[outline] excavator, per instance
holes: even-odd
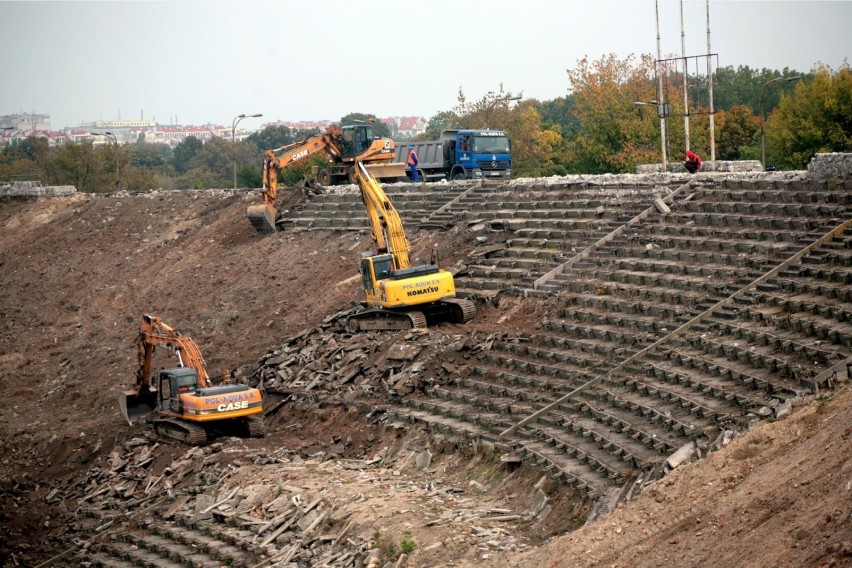
[[[278,172],[319,152],[326,152],[331,162],[316,171],[316,181],[323,186],[339,182],[356,183],[355,162],[365,162],[370,171],[379,177],[389,177],[400,178],[405,176],[405,164],[392,162],[395,155],[394,141],[389,138],[374,137],[372,123],[349,125],[341,128],[333,124],[323,133],[306,140],[265,151],[262,169],[262,186],[261,194],[264,204],[247,207],[247,216],[257,231],[261,233],[275,233],[276,205]]]
[[[452,274],[439,268],[434,261],[412,266],[409,256],[410,245],[405,233],[401,218],[376,178],[359,161],[356,165],[356,176],[371,228],[374,250],[361,254],[359,270],[364,288],[368,309],[349,316],[345,324],[350,331],[369,330],[401,330],[425,327],[430,324],[445,321],[465,324],[476,316],[476,305],[468,300],[455,297],[455,286]]]
[[[259,415],[263,410],[263,399],[260,390],[239,384],[212,385],[199,348],[193,340],[161,321],[159,317],[144,314],[136,341],[138,349],[138,366],[135,387],[120,394],[119,405],[125,418],[130,425],[151,412],[157,413],[152,424],[159,435],[193,445],[205,445],[209,435],[237,435],[262,438],[266,432],[265,424]],[[161,369],[157,375],[155,386],[151,384],[151,365],[153,355],[157,346],[166,347],[177,356],[179,367]]]

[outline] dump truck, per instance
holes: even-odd
[[[406,163],[406,176],[411,177],[410,168],[407,164],[408,146],[413,146],[419,161],[418,168],[421,177],[424,181],[471,179],[507,179],[511,177],[512,166],[511,159],[511,142],[505,132],[497,130],[444,130],[438,140],[422,142],[413,142],[396,146],[395,161]]]

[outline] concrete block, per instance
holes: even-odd
[[[545,493],[541,489],[537,489],[533,496],[532,501],[529,508],[529,512],[532,517],[534,517],[540,514],[547,504],[549,500]]]
[[[674,469],[680,465],[690,460],[695,455],[696,447],[694,442],[688,442],[666,459],[666,464],[670,469]]]

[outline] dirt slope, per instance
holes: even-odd
[[[822,401],[802,407],[789,418],[775,423],[764,423],[703,460],[681,467],[647,489],[639,498],[575,532],[557,538],[538,551],[513,561],[509,566],[528,568],[535,566],[620,567],[685,566],[710,568],[743,567],[823,567],[852,565],[852,390],[848,384]]]
[[[153,313],[194,338],[201,348],[212,376],[226,367],[250,362],[265,352],[266,347],[348,305],[356,289],[352,276],[359,237],[349,234],[318,240],[308,233],[258,238],[244,217],[245,196],[205,196],[188,192],[148,196],[7,201],[0,204],[0,286],[3,290],[0,366],[2,396],[11,403],[2,424],[9,445],[27,447],[28,459],[41,460],[48,466],[71,466],[41,443],[22,445],[20,435],[38,438],[41,427],[59,438],[92,436],[107,444],[123,430],[112,414],[117,393],[131,382],[135,363],[135,335],[142,313]]]
[[[75,510],[45,507],[38,489],[53,480],[82,472],[130,435],[118,416],[115,401],[120,390],[132,382],[136,366],[134,340],[141,313],[157,314],[198,341],[212,375],[252,362],[291,335],[350,305],[358,296],[355,263],[358,252],[369,248],[369,237],[348,233],[305,232],[258,237],[244,217],[244,208],[255,196],[225,192],[168,192],[148,195],[0,201],[0,401],[0,557],[0,562],[13,550],[45,559],[34,538]],[[852,564],[852,392],[844,386],[821,402],[798,409],[790,419],[763,425],[701,462],[681,467],[626,506],[581,529],[524,554],[504,552],[500,563],[524,568],[538,566],[837,566]],[[466,244],[441,235],[419,234],[412,239],[415,249],[427,250],[438,237],[446,249],[441,256],[450,263],[464,256]],[[494,565],[495,557],[478,557],[461,547],[453,565]],[[523,305],[513,301],[516,315],[504,311],[499,318],[530,317]]]

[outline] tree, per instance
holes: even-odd
[[[261,168],[256,165],[247,164],[238,170],[237,175],[238,187],[256,188],[262,187],[262,175]]]
[[[767,82],[780,77],[803,76],[805,80],[810,79],[808,75],[786,68],[781,71],[766,69],[756,70],[746,66],[740,66],[735,69],[731,67],[720,67],[714,71],[714,110],[729,110],[735,105],[744,105],[750,108],[754,115],[760,116],[760,99],[761,91]],[[772,88],[764,91],[763,110],[768,113],[777,106],[782,95],[792,93],[795,88],[794,83],[779,83]],[[698,82],[706,83],[706,79],[699,77]]]
[[[166,160],[163,154],[157,147],[158,146],[168,149],[166,145],[154,144],[136,143],[129,148],[130,158],[130,165],[137,167],[152,169],[160,169],[166,166]]]
[[[259,131],[252,134],[246,138],[246,142],[251,142],[262,152],[290,144],[298,140],[296,136],[296,131],[288,127],[275,125],[277,126],[269,126]]]
[[[654,73],[655,60],[649,55],[642,56],[638,64],[634,64],[632,55],[621,61],[613,53],[593,62],[589,62],[587,58],[580,60],[577,67],[568,71],[574,97],[572,114],[576,120],[576,133],[570,143],[570,152],[574,160],[572,167],[574,171],[586,173],[628,172],[634,171],[637,164],[658,161],[657,142],[659,135],[656,129],[657,113],[635,105],[634,101],[649,101],[655,97]]]
[[[547,126],[555,124],[560,126],[561,130],[563,136],[568,136],[578,131],[579,123],[573,113],[576,96],[572,94],[552,100],[540,103],[537,109],[542,119],[543,124]]]
[[[351,113],[350,114],[343,116],[340,121],[341,127],[356,124],[365,124],[372,120],[373,132],[374,136],[383,137],[391,137],[390,128],[385,124],[379,121],[375,114]]]
[[[16,178],[37,179],[45,177],[45,170],[49,157],[49,147],[46,139],[31,136],[13,145],[5,147],[0,154],[0,179],[11,179]]]
[[[215,136],[205,142],[201,148],[191,159],[188,164],[191,170],[203,170],[204,174],[203,183],[203,188],[222,187],[230,187],[233,182],[233,173],[234,153],[235,149],[232,145],[231,140]],[[237,162],[249,162],[251,157],[245,156],[237,156]],[[240,145],[236,145],[237,151],[244,150]],[[250,150],[251,155],[255,154],[257,150]],[[260,163],[261,159],[258,155],[256,163]],[[215,180],[211,186],[211,178]],[[194,183],[191,187],[196,188]]]
[[[76,144],[72,143],[63,145],[53,152],[47,164],[48,183],[52,185],[74,185],[79,192],[100,192],[113,191],[115,185],[113,176],[107,177],[105,168],[104,153],[97,153],[91,140]]]
[[[755,116],[747,105],[735,105],[728,111],[720,111],[715,114],[715,125],[717,138],[716,153],[717,160],[739,160],[747,158],[743,155],[754,143],[755,137],[759,131],[759,117]]]
[[[174,169],[179,174],[186,172],[190,166],[190,162],[202,149],[202,142],[197,138],[193,136],[188,136],[177,145],[174,149]]]
[[[811,81],[801,81],[796,84],[795,93],[789,97],[783,96],[778,107],[765,122],[767,161],[777,164],[783,168],[804,169],[815,153],[834,152],[852,152],[852,71],[846,61],[834,74],[829,67],[824,65],[818,67]]]
[[[511,111],[503,129],[507,134],[512,142],[512,151],[513,173],[514,177],[537,177],[552,172],[554,151],[562,141],[561,128],[555,125],[547,128],[542,128],[540,116],[537,111],[538,101],[530,100],[521,103]]]
[[[207,189],[224,186],[221,176],[203,166],[192,168],[183,174],[173,180],[174,189],[197,189],[195,190]]]
[[[140,167],[128,166],[122,173],[121,182],[122,188],[131,191],[146,191],[156,187],[160,187],[157,177],[154,170],[146,167]]]
[[[505,125],[509,122],[510,108],[510,102],[522,98],[522,93],[514,94],[508,91],[504,91],[504,86],[500,84],[497,91],[489,91],[479,99],[473,102],[469,102],[461,87],[457,96],[457,105],[452,112],[459,118],[455,121],[459,128],[478,129],[505,129]]]

